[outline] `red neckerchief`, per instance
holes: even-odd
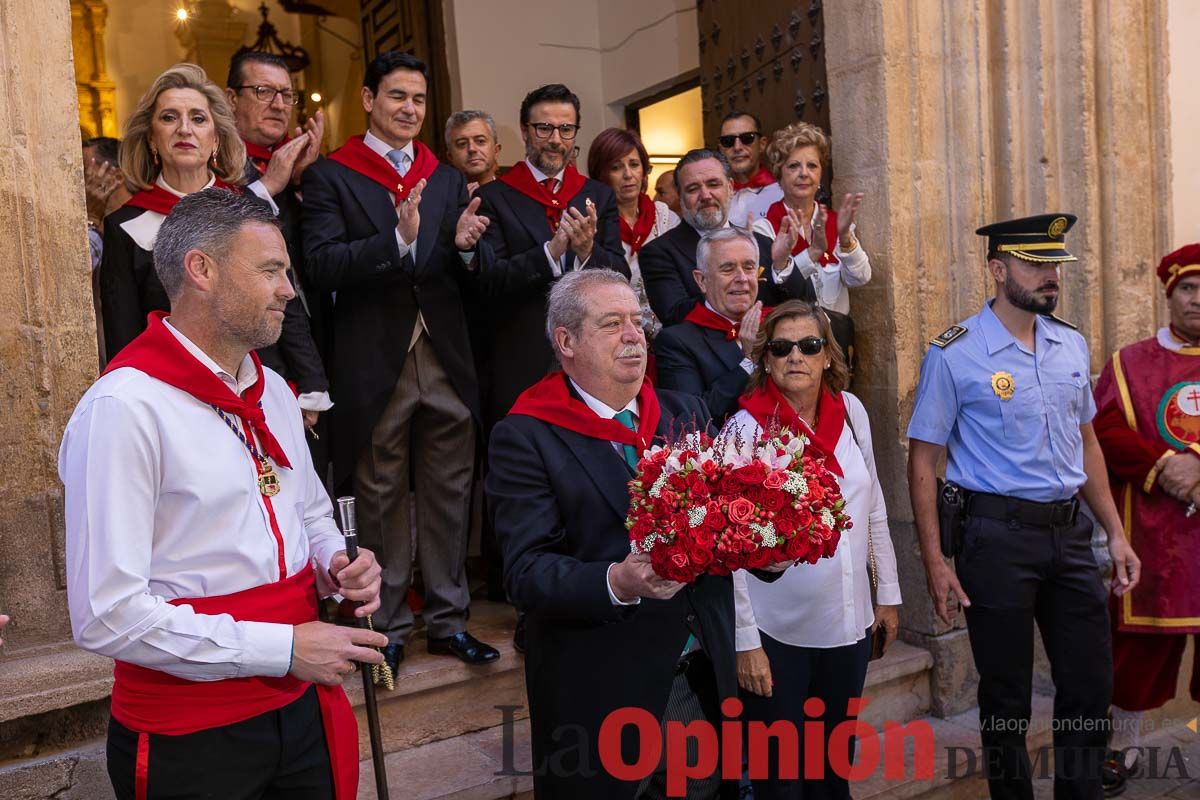
[[[275,151],[290,141],[292,137],[286,134],[283,139],[269,147],[264,147],[243,139],[247,155],[260,174],[265,173],[272,158]]]
[[[132,195],[124,204],[151,211],[167,216],[181,198],[156,183],[149,189],[141,190]],[[235,192],[236,188],[217,177],[212,188],[220,188]]]
[[[646,242],[654,227],[656,220],[656,210],[654,202],[649,196],[643,193],[638,196],[638,211],[635,225],[631,227],[624,218],[620,218],[620,234],[622,242],[630,246],[632,255],[636,255]]]
[[[535,179],[527,163],[521,160],[497,179],[542,205],[551,230],[555,231],[569,202],[581,190],[585,183],[585,178],[569,163],[563,172],[556,192],[551,193]]]
[[[740,321],[734,322],[726,318],[708,307],[704,301],[699,301],[683,320],[702,327],[724,332],[726,340],[732,341],[737,338],[740,332]],[[765,319],[766,315],[771,311],[771,307],[764,306],[762,310],[762,318]]]
[[[437,157],[417,139],[412,141],[414,152],[413,162],[404,176],[399,175],[392,163],[366,145],[363,134],[349,137],[343,146],[329,155],[330,159],[380,184],[391,193],[395,194],[397,203],[403,201],[419,181],[429,178],[438,166]]]
[[[566,375],[559,370],[549,374],[521,394],[509,413],[529,416],[588,437],[636,447],[639,453],[649,448],[661,416],[659,401],[649,380],[644,379],[637,396],[639,407],[639,426],[635,433],[617,420],[600,418],[585,402],[570,396]]]
[[[263,453],[281,467],[292,468],[281,446],[270,431],[260,401],[266,385],[263,370],[256,352],[249,352],[259,379],[240,397],[233,393],[226,384],[192,355],[162,322],[168,312],[156,311],[149,314],[146,329],[120,352],[108,365],[103,374],[124,367],[132,368],[190,394],[197,399],[238,417],[248,424],[259,439]]]
[[[769,170],[761,166],[747,181],[743,182],[733,181],[733,190],[736,191],[746,188],[759,188],[764,187],[776,182],[774,177]]]
[[[792,431],[806,434],[811,439],[811,444],[825,459],[826,466],[838,476],[843,477],[843,471],[834,454],[846,419],[846,412],[843,399],[823,386],[819,395],[817,411],[818,422],[816,431],[812,430],[796,413],[773,381],[769,377],[757,390],[739,398],[739,406],[751,414],[764,430],[769,430],[773,421]]]
[[[823,266],[840,263],[833,253],[833,249],[839,239],[837,221],[837,212],[832,209],[827,209],[825,229],[826,239],[826,251],[820,256],[819,263]],[[783,202],[782,199],[772,204],[768,209],[766,216],[776,234],[780,231],[781,224],[786,215]],[[797,241],[792,251],[793,256],[800,254],[804,250],[808,249],[809,245],[801,233],[797,236]]]

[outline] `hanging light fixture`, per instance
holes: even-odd
[[[258,29],[258,37],[255,42],[248,46],[244,46],[235,53],[235,57],[244,52],[266,52],[278,56],[287,64],[289,72],[297,73],[305,69],[310,63],[309,55],[303,47],[280,40],[276,27],[269,20],[269,10],[265,2],[260,5],[259,10],[262,16],[262,21]]]

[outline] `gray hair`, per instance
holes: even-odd
[[[546,332],[557,359],[559,354],[554,338],[554,331],[560,327],[565,328],[577,337],[581,334],[583,323],[588,311],[587,298],[592,289],[602,286],[615,285],[630,286],[628,279],[614,270],[603,268],[573,271],[566,274],[556,282],[549,292],[546,316]]]
[[[750,246],[757,260],[759,253],[758,244],[753,234],[748,230],[731,225],[705,233],[701,238],[697,247],[696,260],[697,268],[703,271],[706,275],[711,274],[709,268],[709,259],[714,245],[726,242],[742,241]]]
[[[184,258],[190,250],[200,250],[216,260],[225,256],[233,239],[246,225],[254,223],[280,227],[277,219],[267,204],[259,198],[236,191],[213,187],[187,195],[177,203],[159,229],[153,252],[155,270],[169,298],[174,299],[182,292],[185,280]]]
[[[473,121],[480,120],[486,123],[492,134],[493,142],[498,142],[498,134],[495,122],[491,114],[481,110],[463,110],[452,113],[447,119],[444,137],[447,151],[451,146],[453,131]]]
[[[696,162],[709,159],[716,160],[722,167],[727,179],[732,179],[733,173],[731,166],[727,158],[720,151],[703,148],[689,150],[675,165],[673,178],[677,191],[682,192],[682,188],[680,184],[680,173],[684,167]]]

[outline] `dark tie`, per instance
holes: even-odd
[[[639,456],[638,450],[633,445],[622,445],[622,449],[625,461],[631,471],[636,472]],[[615,415],[614,419],[632,431],[636,432],[637,428],[632,411],[626,409]]]
[[[547,190],[550,194],[554,194],[556,192],[556,188],[558,184],[558,180],[554,178],[547,178],[541,182],[542,184]]]

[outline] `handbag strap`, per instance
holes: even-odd
[[[868,559],[869,575],[873,594],[877,592],[878,588],[877,579],[877,570],[870,516],[868,512],[867,526],[868,532]],[[852,422],[847,408],[845,412],[845,420],[852,433],[852,438],[862,454],[862,449],[856,431]]]

